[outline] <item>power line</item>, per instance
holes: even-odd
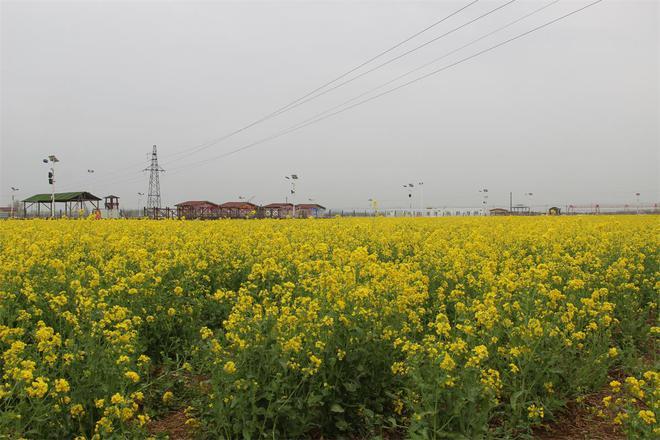
[[[598,0],[584,6],[522,33],[447,65],[369,98],[365,99],[343,109],[327,114],[327,110],[316,116],[269,136],[250,143],[238,148],[210,158],[180,166],[171,170],[171,172],[177,172],[192,166],[202,165],[237,153],[285,135],[344,112],[405,87],[463,63],[528,35],[569,17],[601,2],[603,0]],[[472,41],[449,53],[450,54],[475,43],[520,21],[550,6],[560,0],[554,0],[546,5],[487,34]],[[407,75],[441,59],[449,55],[446,54],[421,67],[399,76],[395,80]],[[368,92],[381,88],[384,84]]]
[[[322,112],[318,113],[314,116],[300,123],[301,125],[311,120],[324,115],[353,102],[360,98],[370,94],[405,77],[417,72],[457,52],[470,46],[514,25],[523,20],[559,2],[561,0],[552,0],[552,1],[498,28],[461,46],[446,53],[414,69],[397,76],[390,80],[353,97]]]
[[[142,166],[149,163],[149,159],[138,163],[135,163],[110,172],[100,179],[95,179],[90,183],[89,176],[75,180],[73,182],[63,186],[63,190],[77,190],[82,185],[86,185],[89,183],[96,185],[115,182],[118,178],[122,179],[130,175],[141,175],[141,172],[133,168],[141,165]],[[149,153],[150,157],[151,153]]]
[[[483,14],[436,37],[421,44],[374,67],[329,88],[319,93],[312,92],[306,95],[306,97],[300,98],[281,109],[271,114],[266,118],[271,118],[305,104],[324,95],[371,73],[427,46],[462,29],[479,20],[486,17],[511,4],[519,0],[509,0],[503,4],[490,10]],[[183,157],[195,154],[211,147],[218,142],[211,142],[192,150]],[[341,78],[338,78],[316,90],[317,91],[335,82]],[[342,77],[348,75],[348,73],[341,76]],[[368,63],[363,63],[361,67]],[[249,129],[249,126],[244,127]],[[357,68],[352,70],[354,72]]]
[[[604,0],[597,0],[586,5],[515,36],[447,65],[411,80],[400,85],[358,102],[342,109],[317,118],[305,123],[298,124],[290,127],[275,134],[261,139],[225,153],[200,161],[195,162],[181,166],[172,170],[174,172],[190,167],[209,163],[215,160],[229,156],[266,142],[280,137],[354,108],[413,84],[475,58],[531,34],[599,3]]]
[[[171,155],[176,155],[185,154],[217,144],[258,124],[274,117],[289,110],[298,103],[323,89],[387,54],[399,47],[442,23],[466,9],[481,0],[473,0],[466,5],[454,11],[448,15],[417,32],[356,66],[343,73],[302,96],[270,113],[244,126],[213,140]]]
[[[246,125],[224,135],[220,137],[174,153],[161,155],[163,157],[187,156],[210,147],[250,128],[302,104],[300,101],[304,100],[314,94],[378,59],[437,26],[471,6],[479,2],[481,0],[472,0],[472,1],[431,24],[407,37],[390,47],[325,83],[320,86],[270,113]],[[131,174],[138,171],[127,170],[129,168],[140,164],[126,166],[119,170],[110,172],[110,174]]]

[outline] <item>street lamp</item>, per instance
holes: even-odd
[[[409,207],[412,212],[412,188],[414,188],[414,184],[410,183],[407,184],[404,184],[403,187],[404,188],[408,191],[409,203]]]
[[[93,169],[87,169],[88,176],[89,174],[91,180],[91,175],[94,174],[95,170]],[[92,193],[94,192],[94,188],[92,184],[92,182],[90,179],[90,185],[89,189]]]
[[[10,217],[12,218],[15,216],[13,215],[14,209],[14,203],[15,205],[14,194],[16,192],[20,189],[12,186],[11,189],[12,193],[11,198]]]
[[[530,214],[532,211],[532,199],[533,193],[529,192],[525,193],[524,192],[524,196],[529,197],[529,202]]]
[[[484,189],[480,189],[478,192],[483,194],[482,207],[484,215],[488,214],[487,213],[487,204],[488,194],[488,190],[487,188],[482,188]]]
[[[296,180],[298,180],[298,175],[296,174],[293,174],[285,176],[285,179],[290,180],[291,186],[290,193],[292,196],[292,217],[295,218],[295,202],[296,184]]]
[[[60,162],[55,155],[49,155],[47,159],[43,159],[43,163],[49,164],[50,161],[51,165],[48,175],[48,180],[51,187],[51,218],[54,218],[55,198],[55,163]]]
[[[424,208],[424,197],[423,188],[424,182],[418,182],[418,186],[420,191],[420,210],[423,210]]]

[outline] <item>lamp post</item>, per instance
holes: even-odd
[[[402,185],[404,186],[402,187],[405,188],[408,193],[409,203],[409,208],[411,211],[411,215],[412,213],[412,188],[414,188],[414,184],[410,183]]]
[[[488,190],[487,188],[482,188],[484,189],[480,189],[478,192],[483,194],[482,205],[482,206],[484,217],[487,213],[487,204],[488,194]]]
[[[418,182],[418,186],[420,191],[420,210],[423,210],[424,208],[424,195],[423,188],[424,182]]]
[[[94,188],[92,182],[93,184],[92,177],[93,177],[92,174],[94,174],[95,170],[93,169],[87,169],[87,172],[90,178],[90,192],[94,193]]]
[[[532,211],[532,209],[531,211],[532,203],[532,198],[533,194],[532,192],[528,192],[523,194],[527,197],[529,197],[529,201],[530,215]]]
[[[51,218],[54,218],[55,200],[55,163],[60,162],[55,155],[49,155],[47,159],[43,159],[43,163],[48,164],[50,161],[51,165],[48,175],[49,184],[51,185]]]
[[[10,217],[13,218],[14,216],[14,208],[15,200],[14,193],[20,190],[17,188],[12,186],[11,188],[12,194],[11,198]]]
[[[296,182],[298,179],[298,175],[296,174],[293,174],[285,176],[285,179],[290,180],[291,186],[290,193],[292,197],[292,217],[295,218],[295,202],[296,186]]]

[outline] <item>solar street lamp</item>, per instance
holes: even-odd
[[[285,179],[290,180],[291,184],[290,195],[291,193],[292,199],[292,217],[295,218],[295,200],[296,186],[296,182],[299,178],[297,174],[293,174],[285,176]]]
[[[413,189],[415,185],[411,183],[407,183],[409,184],[404,184],[403,187],[404,188],[408,191],[409,205],[409,207],[412,211],[412,187]]]
[[[487,206],[488,192],[489,192],[487,188],[483,188],[483,189],[478,190],[478,192],[483,194],[482,203],[482,207],[484,215],[488,214],[487,213]]]
[[[92,176],[95,172],[95,170],[93,169],[87,169],[87,172],[90,177],[90,183],[89,188],[92,193],[93,193],[95,188],[94,188]]]
[[[48,173],[48,180],[51,187],[51,218],[54,218],[55,198],[55,163],[60,162],[55,155],[49,155],[48,158],[43,159],[43,163],[51,163],[50,169]]]

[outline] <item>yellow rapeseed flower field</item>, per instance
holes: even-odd
[[[657,216],[580,216],[570,217],[397,219],[259,220],[250,221],[42,220],[0,222],[0,438],[147,438],[153,433],[152,423],[174,410],[185,416],[188,433],[198,438],[318,438],[395,436],[399,438],[511,438],[528,436],[536,426],[555,420],[566,403],[594,391],[610,390],[600,415],[614,419],[631,438],[659,436],[658,295],[660,288],[660,222]],[[611,380],[612,371],[625,372],[629,377]]]

